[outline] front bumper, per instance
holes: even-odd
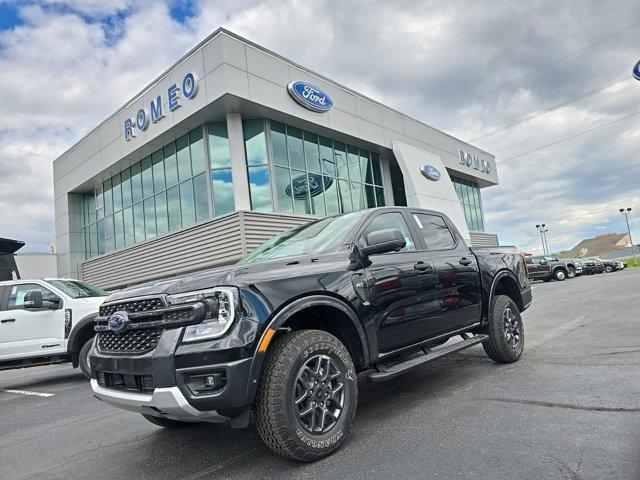
[[[251,382],[251,370],[256,339],[259,331],[259,323],[245,319],[236,324],[224,338],[186,344],[181,343],[183,328],[168,329],[163,332],[154,350],[140,355],[119,355],[103,352],[95,346],[90,355],[90,365],[92,373],[92,386],[96,397],[114,406],[142,413],[188,421],[219,421],[215,416],[233,418],[251,406],[253,398],[249,393]],[[209,389],[203,388],[203,382],[206,377],[215,377],[215,385]]]
[[[170,387],[156,388],[152,394],[148,394],[116,390],[99,386],[97,379],[91,379],[91,386],[95,397],[102,401],[113,406],[133,412],[183,421],[224,423],[229,419],[215,411],[201,411],[191,406],[178,387]]]

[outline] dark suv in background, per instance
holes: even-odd
[[[554,259],[550,261],[544,256],[531,256],[526,259],[527,272],[530,279],[534,280],[538,279],[547,282],[553,280],[563,281],[567,278],[570,278],[568,266],[563,262]]]
[[[589,275],[596,274],[602,274],[605,270],[605,265],[601,260],[593,258],[586,258],[582,259],[583,265],[583,269],[584,273]]]
[[[568,278],[573,278],[583,273],[583,269],[582,264],[579,260],[569,259],[560,259],[555,256],[547,255],[543,257],[550,265],[554,266],[559,266],[562,264],[566,265],[567,275]]]

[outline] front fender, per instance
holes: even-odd
[[[355,312],[343,301],[330,295],[315,294],[296,299],[279,310],[267,325],[256,345],[253,359],[250,371],[250,376],[246,392],[245,405],[251,405],[255,398],[261,372],[266,354],[266,352],[258,352],[258,348],[269,329],[273,329],[277,330],[283,326],[287,320],[300,311],[311,306],[330,306],[338,309],[346,314],[356,331],[362,346],[363,365],[369,365],[370,357],[368,344],[364,330]]]
[[[84,317],[73,326],[68,339],[67,346],[67,353],[71,356],[72,360],[73,366],[77,368],[79,350],[82,348],[82,341],[84,337],[82,333],[88,329],[90,329],[93,333],[94,320],[98,313],[92,313]]]

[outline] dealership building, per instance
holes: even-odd
[[[224,29],[218,29],[54,162],[55,220],[58,275],[84,279],[110,290],[236,262],[275,234],[318,217],[386,205],[406,205],[443,211],[450,216],[464,237],[474,245],[497,245],[496,235],[485,232],[481,189],[499,183],[493,155],[415,120]]]

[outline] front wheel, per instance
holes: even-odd
[[[489,338],[483,343],[483,347],[487,355],[493,360],[499,363],[513,363],[520,359],[523,351],[524,341],[524,332],[522,319],[516,303],[509,297],[504,295],[496,295],[493,300],[490,311],[489,323],[485,328],[483,333],[489,334]]]
[[[554,272],[554,278],[558,281],[564,281],[567,277],[567,275],[565,271],[561,269],[559,269]]]
[[[344,440],[351,426],[357,403],[357,382],[354,365],[348,351],[338,339],[327,332],[316,330],[301,330],[287,334],[277,339],[268,351],[255,404],[255,413],[257,429],[264,443],[276,453],[298,461],[314,461],[326,456],[336,450]]]
[[[79,362],[79,367],[83,374],[89,379],[91,379],[91,373],[89,363],[89,355],[93,344],[94,338],[92,337],[84,343],[79,353],[78,364]]]
[[[567,273],[568,278],[575,278],[576,276],[576,269],[572,267],[568,267],[568,275]]]
[[[608,273],[614,272],[613,271],[613,267],[609,265],[608,264],[605,268],[605,272]]]

